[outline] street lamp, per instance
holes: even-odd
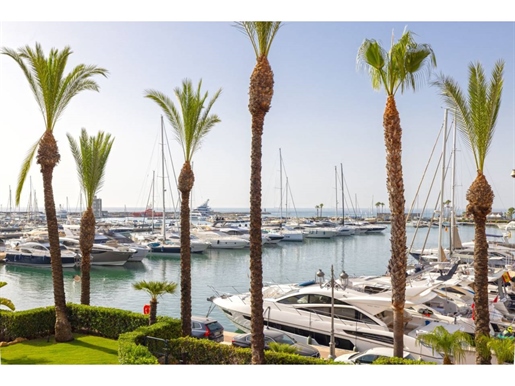
[[[331,280],[326,284],[331,286],[331,321],[330,344],[330,352],[328,356],[329,359],[335,359],[336,355],[335,354],[335,348],[334,325],[334,291],[335,287],[337,288],[344,289],[348,286],[348,281],[349,275],[344,271],[342,271],[339,276],[341,285],[337,283],[334,278],[334,269],[332,264],[331,269]]]

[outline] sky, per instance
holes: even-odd
[[[442,154],[443,143],[436,140],[444,122],[444,105],[436,87],[429,85],[440,74],[453,77],[466,93],[468,78],[468,64],[480,61],[489,77],[496,60],[503,59],[505,63],[502,103],[494,137],[485,165],[485,174],[495,193],[494,209],[501,211],[515,205],[515,180],[509,176],[515,165],[515,23],[504,16],[479,12],[470,16],[449,12],[442,19],[435,8],[424,21],[419,14],[388,18],[388,13],[368,14],[362,9],[344,15],[312,12],[304,7],[301,13],[277,12],[284,22],[272,44],[269,59],[274,75],[274,92],[271,108],[265,119],[262,152],[262,208],[276,211],[280,206],[292,208],[314,208],[322,203],[326,214],[337,213],[337,208],[359,207],[374,213],[378,202],[385,204],[380,210],[388,211],[388,196],[386,187],[385,150],[382,121],[386,98],[384,90],[374,91],[367,73],[358,69],[356,63],[357,52],[364,39],[375,39],[389,49],[392,36],[397,40],[405,28],[415,33],[417,42],[430,44],[438,63],[427,83],[421,83],[416,93],[410,90],[395,95],[402,128],[402,157],[407,211],[412,206],[433,208],[438,204],[437,191],[444,185],[444,200],[453,197],[457,211],[466,207],[465,193],[476,175],[472,154],[458,132],[455,163],[453,185],[450,175],[441,183],[441,167],[429,160]],[[255,64],[255,56],[250,42],[231,20],[246,20],[247,13],[219,16],[208,7],[196,17],[193,6],[182,19],[174,16],[169,19],[142,11],[124,16],[109,7],[97,22],[88,10],[83,15],[65,14],[45,20],[34,7],[21,18],[20,8],[9,9],[0,16],[0,47],[16,49],[39,42],[45,51],[70,46],[73,52],[69,59],[67,71],[79,64],[95,65],[109,70],[107,78],[95,77],[101,91],[84,91],[72,99],[59,121],[54,132],[61,156],[53,178],[56,207],[76,211],[83,207],[79,182],[66,135],[79,136],[83,127],[92,136],[103,130],[115,138],[106,169],[104,183],[98,194],[105,208],[142,208],[151,205],[162,207],[162,180],[168,185],[165,205],[170,208],[177,199],[173,169],[177,177],[184,161],[183,152],[165,118],[166,172],[161,171],[161,110],[156,103],[144,97],[146,89],[156,89],[175,99],[173,92],[187,77],[196,85],[202,79],[202,89],[212,96],[219,88],[223,91],[211,110],[222,120],[215,125],[193,157],[195,180],[192,196],[193,208],[208,200],[212,208],[249,208],[251,119],[248,107],[249,80]],[[14,209],[14,197],[20,168],[27,152],[43,133],[43,118],[22,71],[12,58],[0,54],[0,210]],[[42,176],[34,161],[20,199],[21,210],[30,205],[43,209]],[[451,139],[446,146],[447,153],[454,146]]]

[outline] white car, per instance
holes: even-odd
[[[350,353],[339,356],[333,361],[337,362],[341,362],[353,364],[371,364],[377,359],[381,357],[393,357],[393,348],[377,347],[361,352]],[[404,359],[417,360],[415,356],[408,352],[404,351],[403,356]]]

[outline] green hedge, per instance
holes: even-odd
[[[169,353],[168,362],[172,364],[180,363],[195,364],[251,364],[252,356],[250,348],[240,348],[218,343],[205,339],[198,339],[190,337],[183,337],[175,339],[171,339],[169,343]],[[284,353],[267,350],[265,353],[265,360],[266,364],[326,364],[329,362],[323,359],[306,357],[295,354]]]

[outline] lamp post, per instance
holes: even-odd
[[[334,291],[335,287],[340,287],[341,289],[345,289],[348,283],[348,274],[344,270],[339,274],[341,284],[337,284],[334,279],[334,269],[332,264],[331,269],[331,280],[329,285],[331,286],[331,321],[330,344],[330,351],[328,357],[330,359],[335,359],[336,355],[335,354],[335,347],[334,326]]]

